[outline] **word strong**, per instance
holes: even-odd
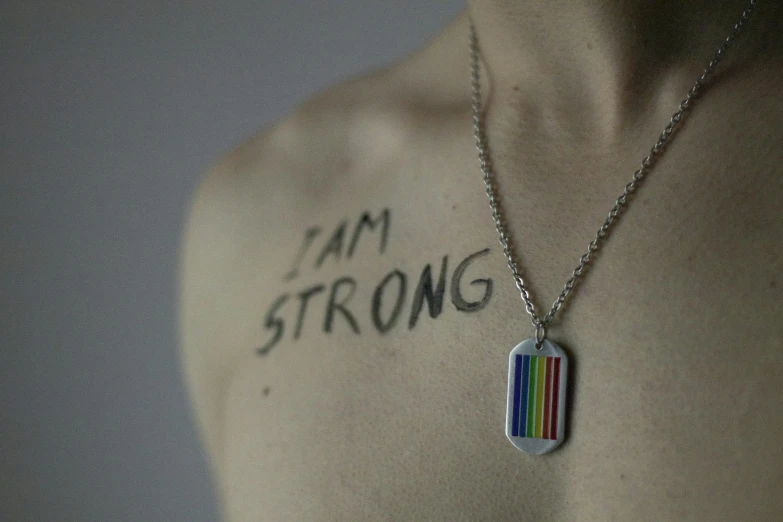
[[[360,335],[365,331],[366,325],[372,325],[378,334],[384,335],[393,330],[401,317],[407,317],[407,328],[412,331],[419,323],[425,305],[430,318],[435,319],[441,315],[447,297],[457,311],[469,313],[477,312],[486,307],[492,295],[493,281],[489,278],[480,278],[465,282],[465,274],[473,264],[490,252],[488,248],[469,255],[460,261],[449,277],[449,256],[443,256],[437,271],[429,264],[424,267],[417,279],[410,280],[402,269],[393,269],[373,285],[371,302],[355,300],[360,284],[350,276],[339,277],[329,284],[318,284],[279,296],[271,303],[263,323],[268,339],[257,351],[259,355],[267,355],[286,335],[296,341],[309,329],[314,330],[316,322],[307,320],[313,309],[320,310],[319,317],[322,332],[329,333],[338,329]],[[335,231],[317,259],[316,268],[328,257],[341,255],[346,226],[344,222]],[[370,230],[380,222],[372,221],[366,213],[353,230],[346,254],[349,258],[363,229]],[[381,236],[381,253],[384,248],[388,225],[388,211],[385,211]],[[312,228],[306,233],[305,243],[312,242]],[[408,288],[413,288],[412,298],[408,298]]]

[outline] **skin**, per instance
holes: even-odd
[[[548,332],[571,355],[567,440],[557,451],[541,458],[521,454],[504,434],[508,351],[534,333],[497,241],[477,163],[471,125],[466,12],[423,49],[388,68],[330,89],[221,160],[206,176],[190,208],[182,249],[181,339],[183,368],[227,520],[782,520],[783,332],[781,308],[783,224],[781,61],[779,5],[764,4],[653,169]],[[610,8],[588,2],[539,5],[485,0],[469,4],[481,39],[488,136],[504,213],[522,271],[540,311],[555,298],[622,188],[740,12],[743,4],[729,1],[721,11],[706,3],[663,3],[660,19],[647,17],[650,8],[630,2]],[[426,299],[412,328],[409,320],[422,273],[428,264],[436,294],[444,255],[447,259],[442,308],[433,316]],[[452,273],[463,258],[489,247],[466,268],[458,286],[465,301],[478,302],[487,288],[473,279],[492,279],[492,294],[479,311],[460,310],[451,297]],[[355,281],[345,308],[354,317],[358,333],[342,311],[332,309],[331,329],[326,327],[331,290],[343,276]],[[381,228],[363,229],[349,257],[348,246],[364,211],[375,217],[389,208],[388,238],[382,250]],[[407,279],[399,316],[390,323],[401,276],[393,276],[377,298],[379,284],[395,269]],[[281,336],[260,356],[277,331],[267,323],[270,308],[282,294],[289,297],[271,316],[284,322]],[[697,30],[662,33],[675,19]],[[349,295],[347,284],[337,289],[336,302]]]

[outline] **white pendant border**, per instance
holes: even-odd
[[[524,341],[517,345],[509,354],[509,368],[507,402],[506,436],[515,447],[526,453],[538,455],[550,452],[559,446],[563,441],[565,437],[566,403],[566,395],[568,379],[568,359],[564,350],[555,343],[545,339],[540,350],[536,350],[536,340],[531,338]],[[555,440],[513,436],[512,431],[514,407],[513,403],[515,366],[515,355],[555,356],[560,358],[560,376],[558,394],[557,434]]]

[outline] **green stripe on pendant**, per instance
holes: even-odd
[[[530,374],[528,382],[528,414],[526,436],[532,438],[535,436],[535,407],[536,401],[535,395],[537,387],[536,383],[537,373],[537,368],[538,356],[530,356]]]

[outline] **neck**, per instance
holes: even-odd
[[[616,2],[589,0],[574,2],[567,0],[530,1],[500,0],[469,0],[469,12],[477,31],[481,52],[483,75],[487,76],[492,95],[491,103],[526,111],[533,104],[539,112],[556,120],[572,118],[584,121],[585,129],[600,126],[608,132],[619,132],[619,126],[647,99],[657,96],[664,84],[684,95],[722,40],[727,36],[749,2],[745,0],[718,2],[711,0],[661,0],[654,2],[635,0]],[[748,25],[752,31],[757,21],[757,12]],[[728,54],[737,54],[733,48]]]

